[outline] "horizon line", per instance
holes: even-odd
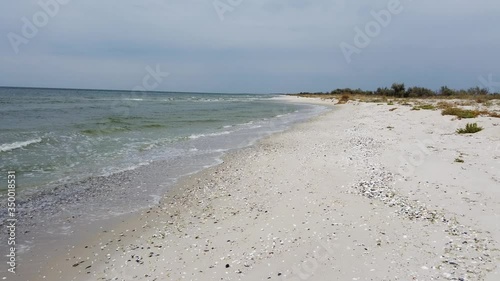
[[[21,89],[32,89],[55,90],[72,90],[93,91],[97,91],[120,92],[136,92],[159,93],[169,93],[192,94],[209,94],[242,95],[246,94],[249,95],[284,95],[288,93],[260,93],[238,92],[206,92],[192,91],[194,92],[186,91],[159,91],[155,90],[149,91],[138,91],[118,89],[106,89],[84,88],[68,88],[46,87],[42,87],[20,86],[1,86],[0,84],[0,88]]]

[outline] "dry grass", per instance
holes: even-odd
[[[444,109],[454,107],[454,104],[453,104],[449,102],[443,101],[441,101],[437,103],[437,107],[440,109]]]
[[[489,117],[500,118],[500,113],[489,111],[488,110],[488,115]]]
[[[401,100],[400,101],[399,99],[398,104],[405,106],[414,106],[408,101],[410,100],[404,99]]]
[[[462,106],[476,106],[477,104],[477,102],[473,100],[466,100],[464,101],[458,101],[454,103],[455,105]]]
[[[346,94],[345,94],[341,96],[337,103],[338,104],[343,104],[347,103],[350,99],[350,96]]]
[[[480,114],[480,112],[476,110],[470,110],[454,107],[449,107],[451,108],[447,108],[443,109],[442,114],[443,115],[451,115],[456,116],[460,119],[465,118],[475,118],[479,116]]]

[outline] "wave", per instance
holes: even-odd
[[[192,135],[187,138],[191,139],[197,139],[203,137],[217,136],[226,135],[231,133],[231,131],[224,131],[222,132],[206,134],[202,134]]]
[[[156,124],[157,123],[153,124],[148,124],[141,126],[144,128],[164,128],[167,126],[160,124]]]
[[[149,124],[141,124],[133,125],[127,124],[123,125],[126,122],[114,122],[120,124],[119,126],[110,124],[100,123],[98,127],[93,129],[86,129],[80,130],[80,133],[87,135],[96,135],[103,134],[103,135],[123,132],[134,131],[144,129],[160,129],[167,128],[167,126],[162,124],[153,123]]]
[[[16,142],[8,144],[4,144],[0,145],[0,152],[4,152],[20,148],[28,146],[32,144],[39,143],[43,140],[40,138],[35,138],[37,139],[27,140],[29,141]]]
[[[224,121],[223,119],[196,119],[192,120],[172,120],[168,122],[175,123],[191,124],[206,123],[212,123]]]
[[[115,133],[131,131],[132,130],[130,127],[126,126],[124,127],[113,127],[107,128],[91,129],[87,129],[79,131],[83,134],[88,135],[98,135],[103,134],[103,135],[107,134],[111,134]]]
[[[159,101],[168,102],[183,102],[202,103],[206,103],[227,102],[249,102],[265,100],[268,98],[254,97],[234,97],[230,98],[226,97],[215,98],[197,97],[170,97],[172,98],[167,98],[159,99],[157,100]],[[154,100],[150,100],[152,101],[158,101]]]
[[[89,101],[144,101],[144,99],[142,98],[90,98],[85,100]],[[155,100],[150,100],[153,101]]]

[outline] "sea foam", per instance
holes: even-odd
[[[0,145],[0,152],[4,152],[12,150],[17,149],[28,146],[35,143],[39,143],[43,140],[41,138],[37,138],[35,139],[30,140],[26,141],[23,141],[5,144]]]

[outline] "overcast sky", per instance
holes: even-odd
[[[57,0],[0,0],[0,86],[60,87],[75,88],[130,89],[141,85],[149,66],[171,74],[156,85],[154,90],[213,92],[278,92],[327,91],[341,87],[370,89],[404,81],[408,86],[419,85],[435,89],[442,85],[458,88],[482,86],[479,77],[487,79],[490,74],[495,82],[500,80],[500,0],[401,0],[399,5],[391,0],[110,0],[59,0],[58,9],[49,4],[49,16],[37,2],[49,3]],[[370,39],[361,45],[355,43],[356,27],[365,32],[367,25],[370,35],[358,35]],[[356,51],[347,56],[342,52],[341,43]],[[373,12],[391,15],[391,19],[382,16],[376,24]]]

